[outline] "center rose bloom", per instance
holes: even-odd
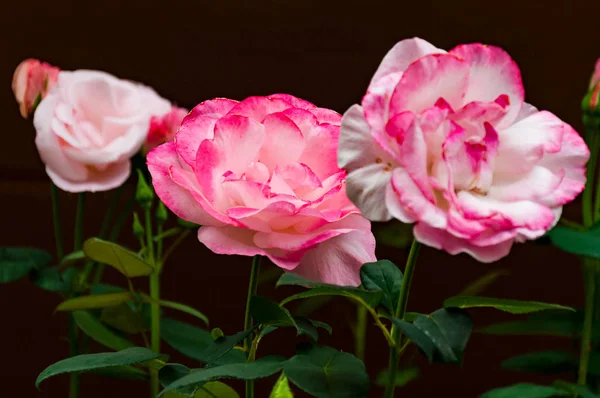
[[[582,139],[571,127],[549,112],[541,111],[524,102],[524,91],[519,68],[506,52],[496,47],[479,44],[460,45],[447,53],[423,40],[415,38],[399,42],[385,57],[372,79],[361,106],[355,105],[345,113],[342,123],[339,154],[339,165],[348,171],[347,193],[369,220],[382,221],[396,218],[407,223],[415,223],[414,234],[418,241],[453,254],[465,252],[483,262],[490,262],[507,255],[513,243],[538,238],[557,222],[564,204],[572,200],[583,190],[585,183],[585,165],[589,157],[589,151]]]
[[[173,142],[161,145],[148,154],[147,160],[156,192],[165,205],[181,218],[203,225],[198,231],[198,239],[216,254],[265,255],[280,267],[314,280],[339,285],[360,285],[359,269],[364,263],[374,261],[375,240],[370,230],[370,223],[348,199],[345,192],[345,172],[338,168],[336,158],[341,116],[335,112],[288,95],[278,94],[267,97],[251,97],[241,102],[224,99],[203,102],[194,108],[184,120]]]

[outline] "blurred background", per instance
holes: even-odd
[[[21,118],[10,88],[13,70],[23,58],[35,57],[65,69],[98,69],[152,86],[163,96],[188,109],[207,98],[224,97],[240,100],[248,96],[286,92],[342,113],[352,104],[360,101],[375,70],[386,52],[399,40],[417,35],[446,50],[458,44],[477,41],[500,46],[507,50],[522,69],[527,101],[554,113],[581,131],[580,103],[600,50],[600,1],[525,0],[397,1],[254,0],[250,1],[160,1],[106,0],[99,2],[57,0],[52,2],[36,0],[3,3],[0,12],[0,41],[3,52],[0,68],[0,102],[4,123],[0,153],[0,245],[31,245],[54,252],[49,183],[35,148],[32,123]],[[578,259],[550,246],[529,243],[516,245],[510,256],[494,264],[480,264],[464,255],[454,257],[425,247],[417,265],[408,311],[431,312],[469,283],[491,270],[506,270],[510,274],[499,277],[483,294],[490,296],[551,302],[582,307],[583,287]],[[33,387],[36,376],[48,365],[68,355],[66,314],[52,314],[60,300],[57,295],[38,289],[28,280],[0,286],[2,373],[2,396],[37,397],[67,397],[68,377],[56,377],[44,383],[40,392]],[[251,258],[213,255],[191,236],[170,259],[162,276],[163,298],[190,304],[209,316],[212,327],[221,327],[227,335],[241,330]],[[500,363],[509,356],[542,349],[577,350],[569,340],[549,337],[498,337],[473,333],[462,366],[428,365],[420,357],[421,376],[396,393],[404,397],[475,397],[492,388],[521,381],[548,383],[555,377],[501,370]],[[311,316],[333,325],[333,336],[322,335],[322,341],[345,351],[353,351],[353,338],[349,326],[355,314],[355,306],[339,298]],[[82,376],[82,397],[147,397],[147,383]],[[380,331],[369,324],[366,363],[373,379],[386,366],[388,350]],[[85,228],[87,237],[97,234],[109,193],[88,195]],[[280,331],[261,342],[259,353],[294,353],[293,337]],[[65,241],[70,243],[76,196],[61,194]],[[515,317],[491,310],[471,311],[476,328]],[[388,258],[403,268],[407,250],[378,245],[378,258]],[[293,290],[262,284],[259,293],[281,299]],[[579,202],[574,202],[564,211],[567,218],[579,221]],[[266,397],[274,379],[259,381],[257,397]],[[119,242],[136,248],[126,227]],[[172,360],[193,366],[193,362],[173,352]],[[107,273],[110,281],[120,284],[124,282],[117,273]],[[380,396],[375,386],[369,396]],[[570,373],[559,376],[572,380]]]

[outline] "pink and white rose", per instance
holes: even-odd
[[[41,102],[34,115],[34,125],[37,133],[35,142],[48,175],[59,188],[68,192],[99,191],[110,190],[123,184],[130,174],[131,163],[130,159],[140,148],[145,141],[150,127],[150,121],[153,116],[167,114],[171,109],[171,104],[150,88],[137,83],[119,79],[109,74],[100,71],[78,70],[60,72],[55,86]]]
[[[415,37],[396,44],[385,57],[372,79],[361,105],[354,105],[343,115],[338,164],[349,173],[346,180],[348,196],[369,220],[383,221],[395,218],[407,223],[415,223],[414,234],[418,241],[453,254],[465,252],[483,262],[495,261],[508,254],[513,243],[538,238],[556,223],[565,204],[571,201],[583,190],[585,183],[585,167],[590,151],[575,130],[550,112],[540,111],[525,102],[520,70],[507,53],[500,48],[478,44],[461,45],[447,52]]]
[[[34,107],[45,97],[57,81],[59,72],[59,68],[52,66],[47,63],[34,59],[27,59],[19,64],[13,75],[12,88],[16,100],[19,105],[21,116],[26,119],[34,110]]]
[[[337,166],[337,150],[341,118],[337,113],[289,95],[278,94],[265,97],[251,97],[241,102],[224,99],[203,102],[194,108],[184,120],[173,142],[161,145],[148,154],[147,160],[156,192],[165,205],[181,218],[203,225],[198,232],[198,239],[214,252],[220,254],[265,255],[281,268],[314,280],[333,284],[356,286],[360,284],[359,270],[363,263],[374,261],[375,240],[370,230],[370,223],[348,199],[345,193],[345,172]]]

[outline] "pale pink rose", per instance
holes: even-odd
[[[513,243],[538,238],[557,222],[564,204],[572,200],[583,190],[585,182],[585,165],[589,157],[588,148],[578,134],[568,125],[549,112],[541,111],[524,102],[524,91],[518,66],[501,48],[479,44],[460,45],[447,53],[423,40],[415,38],[399,42],[385,57],[374,76],[360,106],[353,105],[343,116],[338,159],[339,165],[347,171],[347,194],[369,220],[383,221],[395,218],[407,223],[415,223],[414,234],[418,241],[453,254],[465,252],[483,262],[494,261],[508,254]]]
[[[167,142],[172,141],[184,117],[188,114],[188,110],[186,109],[173,106],[170,112],[163,115],[159,115],[151,117],[150,125],[146,140],[144,144],[144,152],[146,153],[153,149],[159,145]]]
[[[38,103],[40,99],[43,99],[57,81],[59,69],[48,64],[35,59],[27,59],[19,64],[13,75],[12,88],[16,100],[19,105],[20,111],[23,118],[27,118],[33,111],[34,106]]]
[[[70,72],[60,72],[57,84],[49,94],[41,102],[34,115],[34,125],[37,133],[35,141],[42,160],[46,166],[46,172],[58,187],[68,192],[103,191],[120,186],[130,174],[130,158],[140,149],[146,138],[152,116],[166,114],[171,108],[171,104],[146,86],[119,79],[104,72],[83,70]]]
[[[341,116],[333,111],[317,107],[310,103],[288,95],[278,94],[267,97],[251,97],[239,103],[228,99],[217,99],[198,104],[184,120],[173,142],[161,145],[148,154],[147,161],[157,195],[180,218],[203,225],[198,231],[198,239],[214,252],[220,254],[265,255],[280,267],[314,280],[339,285],[360,285],[359,268],[366,262],[374,261],[375,240],[370,230],[370,224],[345,195],[345,172],[338,168],[336,158]]]

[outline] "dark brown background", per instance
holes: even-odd
[[[36,57],[66,69],[98,69],[151,85],[162,95],[188,108],[205,99],[221,96],[239,99],[252,95],[287,92],[341,112],[361,98],[376,67],[389,48],[400,39],[418,35],[447,50],[462,42],[479,41],[504,47],[520,65],[524,78],[528,101],[553,112],[580,130],[579,104],[600,49],[600,1],[505,0],[501,1],[333,1],[315,0],[293,1],[148,1],[105,0],[101,1],[5,1],[1,7],[0,39],[2,48],[0,104],[3,120],[0,149],[1,245],[31,245],[53,250],[48,181],[33,144],[34,135],[30,122],[21,119],[9,86],[15,66],[25,57]],[[483,265],[465,256],[452,257],[431,249],[424,249],[416,272],[409,310],[428,312],[440,307],[443,300],[490,269],[507,268],[512,274],[497,281],[486,293],[492,296],[548,301],[577,306],[583,301],[580,270],[576,259],[548,246],[517,245],[509,257],[492,265]],[[60,298],[35,288],[29,281],[0,286],[1,396],[38,397],[66,397],[67,377],[58,377],[45,383],[39,393],[32,384],[43,367],[66,356],[66,316],[52,313]],[[246,258],[215,256],[191,237],[168,264],[163,275],[164,297],[191,304],[210,316],[212,324],[231,334],[241,328],[250,260]],[[497,338],[475,334],[470,342],[463,366],[424,366],[421,378],[396,394],[407,397],[474,397],[490,388],[518,381],[550,382],[552,378],[499,370],[500,361],[514,354],[544,348],[571,348],[565,340],[532,337]],[[145,384],[83,376],[83,397],[147,397]],[[353,316],[353,306],[338,300],[315,316],[334,325],[334,335],[322,339],[341,349],[352,350],[352,339],[346,322]],[[370,329],[366,363],[373,378],[386,364],[386,345],[376,328]],[[97,233],[107,194],[89,196],[85,231],[89,237]],[[283,334],[266,341],[259,351],[293,353],[292,336]],[[494,311],[472,311],[477,327],[508,318]],[[71,231],[75,197],[64,193],[62,197],[66,231]],[[378,255],[403,265],[405,252],[380,247]],[[278,299],[287,292],[261,286],[262,293]],[[261,382],[258,397],[266,397],[270,382]],[[576,220],[578,203],[566,210]],[[194,364],[176,355],[172,359]],[[122,282],[117,275],[110,275],[114,282]],[[374,388],[370,396],[379,396]]]

